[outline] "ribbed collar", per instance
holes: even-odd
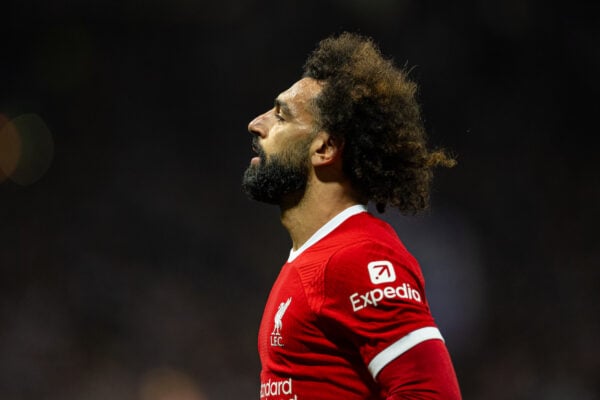
[[[288,262],[291,262],[299,256],[303,252],[311,246],[326,236],[330,233],[350,217],[363,212],[367,212],[367,207],[364,205],[355,205],[346,209],[335,216],[313,234],[299,249],[295,250],[291,249],[290,254],[288,258]]]

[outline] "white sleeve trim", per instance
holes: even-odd
[[[438,328],[434,327],[424,327],[416,330],[408,334],[391,345],[382,351],[372,359],[368,366],[370,372],[374,379],[375,379],[378,373],[389,363],[401,355],[415,346],[427,340],[437,339],[444,340]]]

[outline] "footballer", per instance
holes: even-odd
[[[256,154],[244,174],[242,186],[251,199],[280,206],[282,223],[292,239],[292,249],[270,292],[259,329],[258,346],[261,365],[260,400],[340,400],[460,399],[461,395],[451,358],[430,311],[426,296],[424,278],[418,263],[388,224],[367,210],[370,201],[380,213],[393,208],[403,214],[412,214],[428,207],[432,170],[436,167],[452,167],[456,162],[443,151],[429,149],[415,94],[417,87],[392,61],[385,59],[371,38],[347,32],[322,40],[306,61],[302,77],[276,97],[272,108],[250,122],[248,128]]]

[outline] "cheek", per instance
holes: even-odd
[[[271,155],[275,151],[273,147],[274,147],[272,142],[265,143],[263,142],[261,145],[263,151],[265,156],[267,156]]]
[[[261,144],[266,154],[297,153],[302,148],[306,147],[306,141],[309,140],[311,131],[302,127],[290,126],[288,130],[273,128],[271,131],[267,139],[261,143]],[[308,153],[308,149],[306,149],[306,153]]]
[[[265,153],[270,154],[279,152],[286,147],[289,143],[285,139],[285,135],[282,135],[277,132],[272,132],[267,139],[261,143]]]

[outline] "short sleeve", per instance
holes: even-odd
[[[345,343],[358,353],[374,379],[382,368],[402,354],[423,341],[433,339],[442,339],[431,315],[425,295],[424,280],[417,261],[400,243],[396,246],[377,242],[372,240],[364,240],[345,247],[332,255],[326,265],[323,278],[323,302],[318,312],[327,332],[341,343]]]

